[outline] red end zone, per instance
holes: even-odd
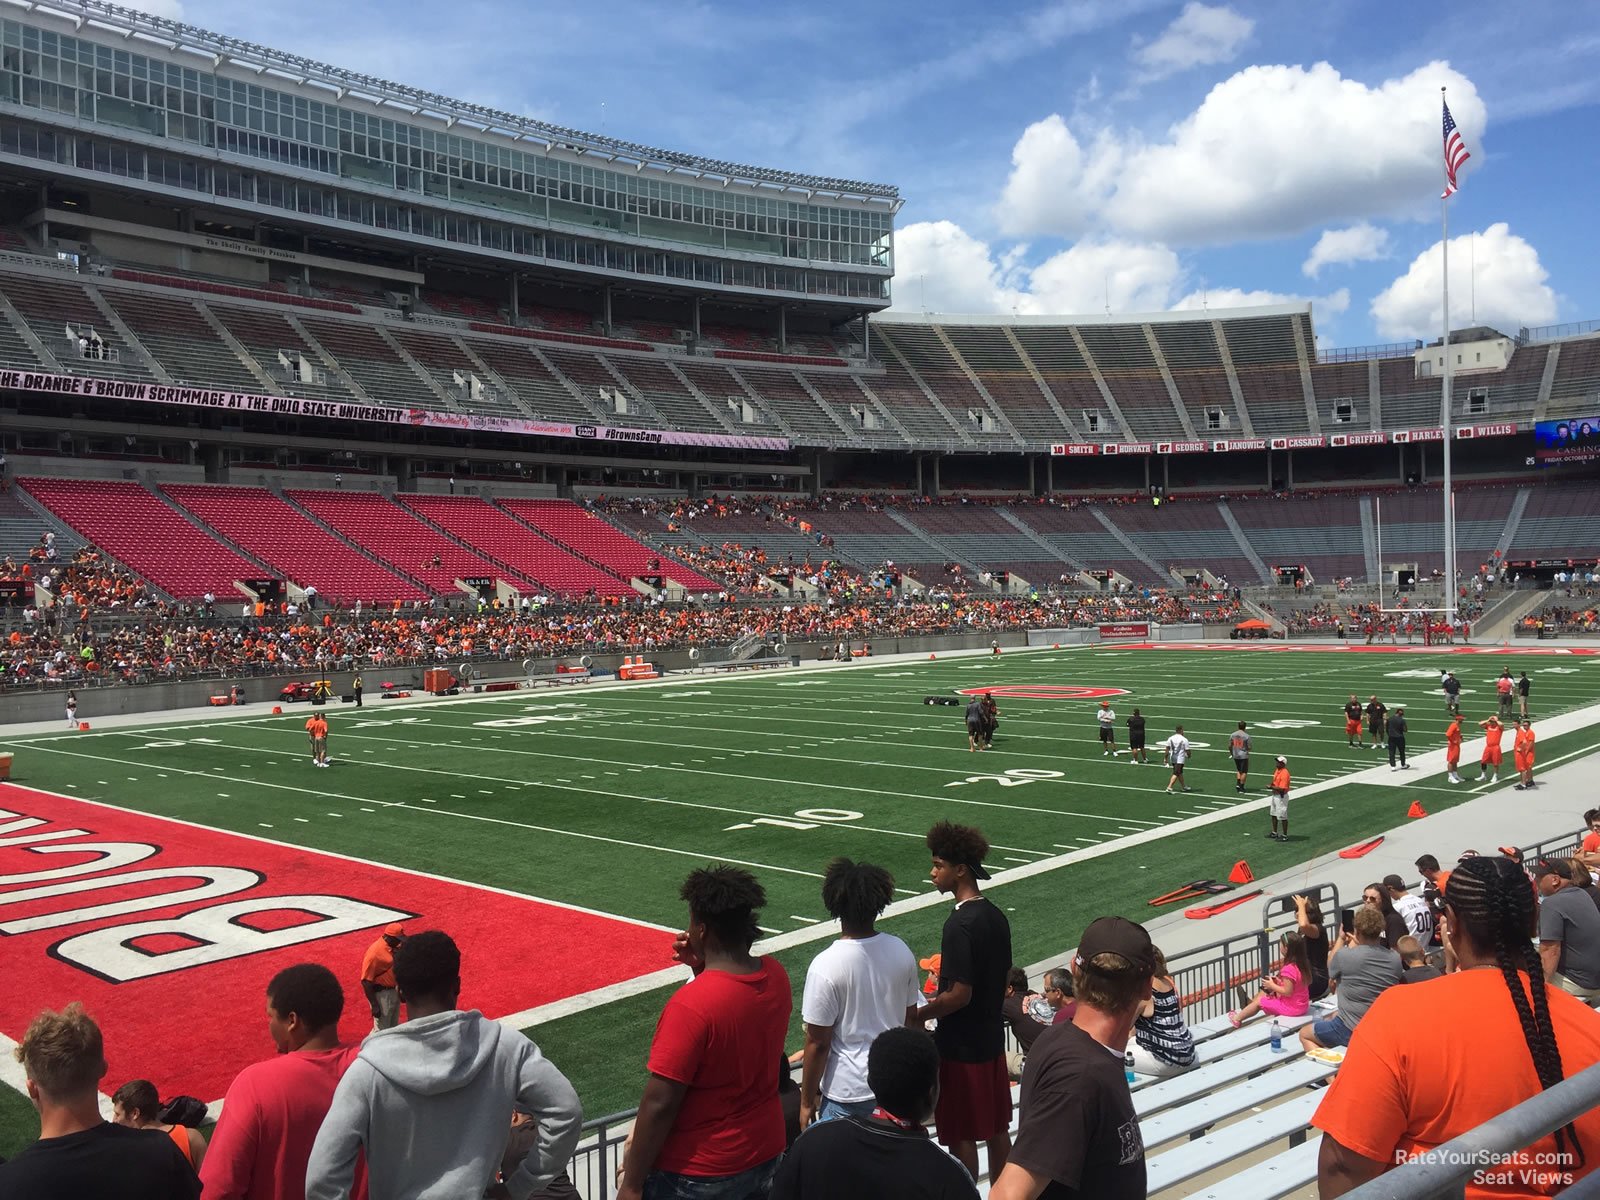
[[[264,1002],[267,980],[283,967],[312,960],[332,968],[345,989],[344,1037],[358,1040],[371,1026],[358,978],[362,954],[385,922],[404,919],[412,930],[443,928],[462,952],[463,1006],[501,1017],[669,966],[671,935],[657,928],[478,887],[7,785],[0,789],[0,937],[7,984],[0,992],[0,1032],[18,1040],[37,1011],[81,1000],[105,1032],[109,1090],[134,1077],[154,1080],[163,1095],[184,1093],[218,1100],[239,1068],[274,1053],[265,1028]]]

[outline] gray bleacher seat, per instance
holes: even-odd
[[[1207,1136],[1193,1140],[1151,1158],[1147,1162],[1148,1192],[1152,1195],[1212,1170],[1281,1139],[1304,1137],[1323,1094],[1321,1090],[1308,1092],[1244,1118]]]
[[[1141,1116],[1141,1129],[1146,1149],[1211,1128],[1232,1116],[1251,1110],[1333,1075],[1335,1067],[1307,1056],[1302,1052],[1285,1049],[1281,1054],[1289,1060],[1246,1080],[1148,1118]]]
[[[1276,1200],[1315,1184],[1322,1135],[1310,1136],[1301,1144],[1265,1160],[1258,1162],[1204,1190],[1190,1193],[1197,1200]]]

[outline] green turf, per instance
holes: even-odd
[[[1341,707],[1351,691],[1407,706],[1413,753],[1440,746],[1446,721],[1436,684],[1441,663],[1458,672],[1469,722],[1490,712],[1498,670],[1529,671],[1538,718],[1600,701],[1600,659],[1579,656],[1263,651],[1234,648],[1206,651],[1066,650],[710,680],[685,677],[662,687],[524,692],[462,703],[330,710],[332,771],[315,771],[307,761],[302,708],[239,720],[15,739],[17,783],[482,883],[675,927],[683,921],[676,884],[691,867],[715,858],[749,864],[770,896],[760,922],[770,933],[800,931],[824,919],[817,886],[823,864],[837,853],[882,863],[895,873],[904,900],[928,892],[925,829],[942,816],[981,825],[995,847],[990,863],[1000,871],[1094,847],[1261,797],[1273,754],[1289,755],[1297,789],[1378,764],[1380,754],[1346,747]],[[1143,900],[1195,875],[1221,876],[1242,855],[1263,875],[1396,824],[1399,791],[1348,783],[1293,803],[1294,844],[1265,841],[1265,813],[1252,812],[1003,885],[995,897],[1012,912],[1017,961],[1032,962],[1072,944],[1084,921],[1103,912],[1148,913]],[[591,1114],[632,1104],[661,992],[604,1005],[542,1026],[535,1036],[576,1082]],[[1002,723],[994,751],[969,754],[959,708],[923,706],[921,698],[957,688],[1009,684],[1074,684],[1128,689],[1113,700],[1120,720],[1137,704],[1149,720],[1152,766],[1100,756],[1091,700],[1001,699]],[[1158,745],[1178,722],[1200,746],[1188,769],[1195,794],[1167,796]],[[1236,794],[1225,737],[1244,718],[1256,736],[1253,789]],[[943,904],[894,917],[888,926],[925,954],[936,948]],[[1464,800],[1471,791],[1413,771],[1403,794],[1436,810]],[[1594,729],[1540,741],[1542,763],[1592,747],[1600,735]],[[782,953],[797,987],[820,940]]]

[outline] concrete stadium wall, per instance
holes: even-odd
[[[313,670],[289,674],[128,686],[78,688],[78,720],[91,723],[100,716],[151,713],[206,706],[209,696],[226,694],[233,685],[242,688],[249,706],[266,712],[286,683],[317,678]],[[872,639],[874,655],[909,653],[925,654],[988,648],[997,639],[1005,649],[1027,646],[1026,632],[1010,632]],[[35,692],[15,692],[0,697],[0,724],[65,719],[65,689]],[[403,667],[390,670],[371,668],[363,670],[367,701],[379,703],[380,684],[389,681],[418,692],[421,687],[423,667]],[[473,662],[472,685],[524,678],[520,662]],[[663,672],[684,672],[701,668],[684,649],[651,654],[647,657]],[[814,642],[790,643],[781,661],[797,655],[803,665],[817,661],[821,648],[835,643]],[[623,653],[593,655],[593,668],[613,671],[622,663]],[[342,670],[331,674],[337,692],[348,692],[352,673]],[[457,670],[459,661],[439,664]]]

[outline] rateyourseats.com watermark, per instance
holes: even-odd
[[[1510,1153],[1485,1151],[1455,1152],[1440,1148],[1411,1155],[1402,1150],[1395,1151],[1396,1164],[1423,1163],[1461,1169],[1471,1168],[1471,1182],[1478,1187],[1514,1187],[1542,1191],[1559,1189],[1575,1182],[1578,1162],[1570,1152],[1558,1150],[1537,1152],[1519,1151]]]

